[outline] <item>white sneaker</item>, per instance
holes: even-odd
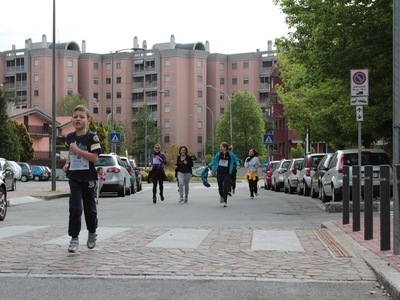
[[[184,201],[184,203],[187,203],[188,201],[188,196],[185,196]]]
[[[93,249],[96,245],[97,235],[97,233],[90,233],[89,231],[88,235],[87,246],[89,249]]]
[[[70,242],[69,249],[68,247],[68,252],[75,253],[77,251],[79,244],[79,239],[77,238],[72,238]]]
[[[225,201],[223,207],[227,207],[227,203]]]
[[[220,197],[220,203],[223,203],[224,202],[224,198],[222,197]]]
[[[179,203],[183,203],[184,199],[183,201],[183,197],[180,197],[179,202]]]
[[[235,193],[235,189],[233,189],[232,192],[233,196]]]

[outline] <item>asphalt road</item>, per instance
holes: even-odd
[[[262,279],[225,277],[216,278],[159,276],[105,276],[73,277],[47,274],[25,275],[22,270],[24,266],[21,259],[21,275],[9,275],[1,269],[7,269],[7,262],[0,259],[0,279],[2,283],[0,299],[181,299],[336,299],[389,299],[376,286],[377,282],[373,280],[347,281],[337,280],[341,275],[341,270],[336,270],[335,280],[306,280],[287,278],[272,279],[267,277]],[[309,197],[291,195],[260,189],[258,197],[251,199],[245,182],[240,182],[237,187],[236,194],[228,199],[228,208],[223,208],[219,201],[216,183],[211,183],[212,187],[208,189],[197,183],[190,184],[189,204],[179,204],[176,183],[167,183],[165,190],[165,201],[152,204],[151,185],[143,184],[143,191],[123,198],[112,195],[102,195],[98,207],[99,227],[172,228],[234,228],[264,228],[294,230],[312,230],[319,229],[324,221],[337,220],[341,218],[341,214],[331,214],[324,211],[320,201]],[[63,198],[14,206],[9,208],[6,220],[0,223],[0,228],[7,226],[36,226],[65,227],[66,235],[68,218],[68,198]],[[32,189],[51,186],[51,182],[38,182],[19,183],[19,188]],[[70,258],[64,246],[58,254],[63,263]],[[288,253],[288,269],[295,261],[293,255]],[[38,269],[46,260],[46,256],[42,256],[36,262]],[[82,249],[82,257],[86,257],[86,251]],[[68,182],[57,182],[58,187]],[[15,263],[19,258],[11,255]],[[38,258],[32,255],[33,261]],[[18,245],[14,245],[14,249],[18,249]],[[336,260],[333,256],[328,260]],[[112,253],[106,254],[111,258]],[[1,243],[8,241],[3,239]]]

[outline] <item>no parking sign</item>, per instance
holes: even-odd
[[[351,76],[350,80],[351,86],[351,97],[368,97],[369,92],[368,89],[368,72],[367,68],[362,70],[351,70]]]

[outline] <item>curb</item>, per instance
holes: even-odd
[[[38,198],[46,200],[50,200],[64,197],[68,197],[70,196],[70,192],[62,192],[54,194],[40,195],[32,195],[32,197]]]
[[[350,236],[341,229],[331,222],[323,222],[321,227],[327,229],[335,236],[352,252],[363,259],[372,270],[375,274],[379,283],[383,285],[393,299],[400,299],[400,272],[389,266],[387,262],[384,261],[378,256],[358,243]]]

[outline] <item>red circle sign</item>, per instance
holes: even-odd
[[[367,78],[366,74],[362,72],[356,72],[355,74],[354,72],[353,78],[353,82],[358,85],[361,85],[365,83]]]

